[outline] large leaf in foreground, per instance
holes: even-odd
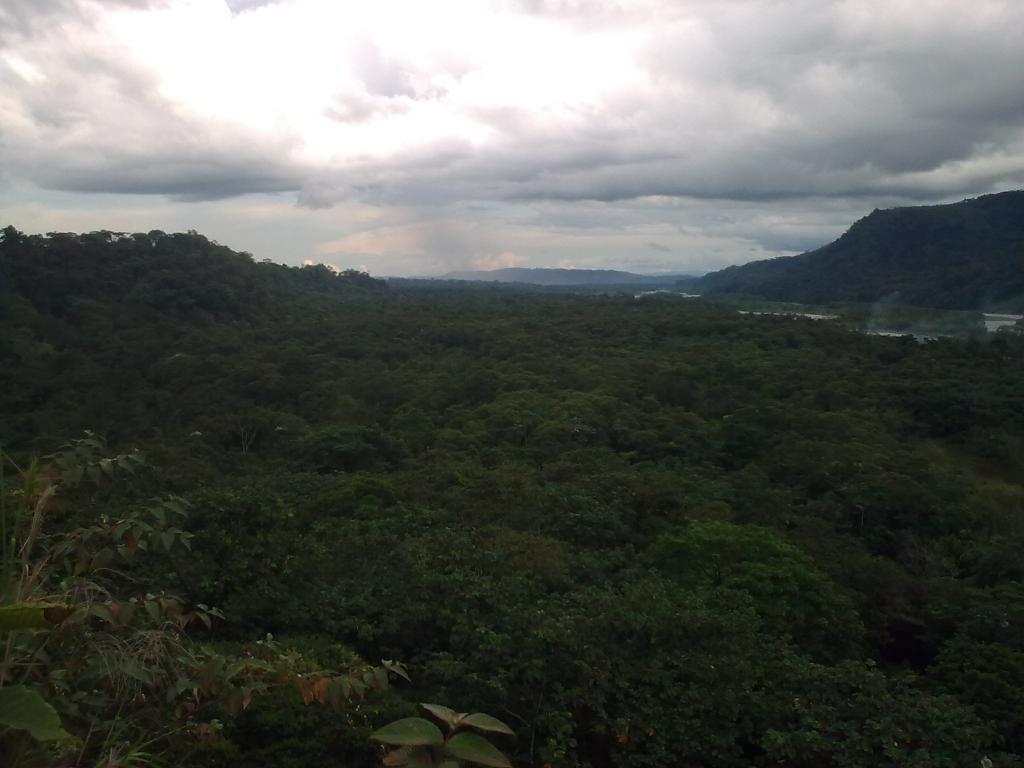
[[[405,746],[425,746],[438,745],[444,742],[443,734],[437,726],[425,719],[416,717],[402,719],[389,724],[371,734],[370,738],[386,744]]]
[[[56,741],[70,738],[69,734],[62,729],[58,713],[38,693],[20,685],[0,688],[0,727],[5,727],[28,731],[37,741]]]
[[[514,735],[514,731],[507,725],[503,722],[489,715],[482,713],[473,713],[463,718],[462,723],[470,726],[479,730],[494,732],[509,735]]]
[[[454,727],[457,722],[464,716],[464,713],[459,713],[452,709],[441,705],[426,703],[421,703],[420,706],[442,721],[450,727]]]
[[[448,742],[445,753],[459,759],[493,768],[511,768],[511,764],[508,758],[483,737],[475,733],[469,732],[465,732],[454,735]]]

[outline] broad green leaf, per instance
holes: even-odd
[[[49,609],[62,609],[66,606],[52,603],[17,603],[10,605],[0,606],[0,632],[27,629],[47,629],[60,622],[53,620],[63,615]]]
[[[443,722],[452,728],[457,723],[464,714],[456,712],[450,708],[441,705],[425,703],[421,703],[420,706]]]
[[[489,715],[482,713],[473,713],[463,718],[462,722],[467,725],[479,730],[500,733],[510,735],[514,735],[514,731],[503,722]]]
[[[142,683],[148,685],[152,684],[152,674],[139,663],[132,659],[128,659],[121,665],[121,669],[129,676]]]
[[[422,718],[405,718],[389,724],[371,734],[371,739],[387,744],[406,746],[421,746],[438,745],[444,742],[443,734],[438,727],[429,721]]]
[[[37,741],[54,741],[72,738],[61,727],[60,719],[53,707],[44,700],[38,693],[20,685],[0,688],[0,726],[28,731]]]
[[[508,758],[483,737],[473,732],[462,732],[452,737],[446,744],[446,754],[458,759],[494,768],[511,768],[511,764]]]
[[[404,667],[401,663],[390,660],[382,660],[381,662],[382,666],[390,672],[399,676],[409,682],[412,682]]]
[[[91,615],[104,621],[111,624],[116,623],[110,610],[109,606],[101,604],[97,604],[91,606],[88,610]]]

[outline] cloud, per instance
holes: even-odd
[[[276,0],[225,0],[227,7],[234,13],[241,13],[248,11],[267,5],[271,4]]]
[[[741,253],[780,253],[818,245],[859,215],[886,204],[950,199],[1024,185],[1024,101],[1020,97],[1024,8],[1017,0],[842,0],[727,0],[452,0],[443,4],[382,0],[373,4],[304,0],[7,0],[0,9],[0,173],[8,185],[83,194],[156,195],[186,202],[222,200],[253,194],[287,194],[312,212],[369,205],[387,213],[388,222],[368,227],[346,221],[317,247],[409,264],[420,258],[442,269],[513,252],[531,261],[577,257],[560,253],[571,239],[599,260],[614,255],[583,232],[619,223],[630,240],[621,258],[671,258],[713,264]]]
[[[528,260],[524,257],[518,255],[510,251],[506,251],[499,254],[482,256],[473,260],[472,265],[474,269],[489,271],[503,268],[507,268],[523,266]]]
[[[6,0],[0,8],[0,44],[36,34],[48,27],[60,24],[88,25],[90,17],[87,7],[77,0]],[[104,0],[103,5],[107,8],[125,8],[144,9],[156,7],[161,0]]]

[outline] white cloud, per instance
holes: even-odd
[[[492,255],[488,254],[474,259],[471,263],[472,267],[477,270],[484,270],[488,271],[498,269],[524,266],[529,260],[524,257],[520,256],[510,251],[505,251],[501,253]]]

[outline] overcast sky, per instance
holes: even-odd
[[[948,201],[1024,186],[1024,2],[1018,0],[323,0],[0,0],[0,220],[27,232],[194,230],[256,257],[296,264],[308,259],[390,275],[505,266],[568,266],[692,272],[808,249],[826,243],[875,207]]]

